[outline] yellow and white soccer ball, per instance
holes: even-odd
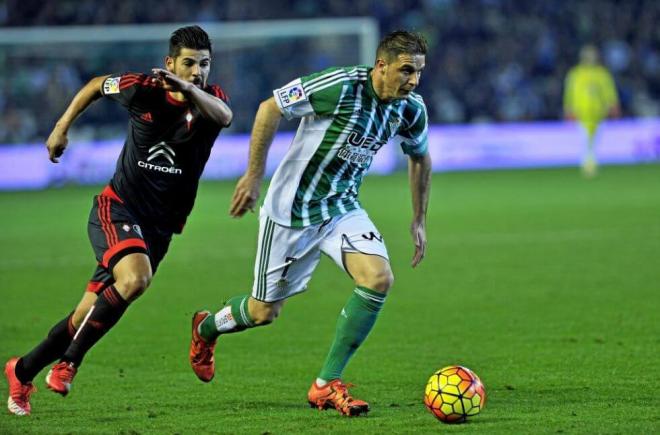
[[[469,417],[475,416],[484,408],[486,401],[486,393],[485,388],[478,376],[469,369],[458,365],[453,365],[437,370],[429,379],[425,390],[424,401],[425,405],[434,416],[445,423],[458,423],[463,422]]]

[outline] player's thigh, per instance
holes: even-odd
[[[352,252],[348,252],[344,254],[344,264],[347,271],[354,281],[356,285],[368,288],[379,292],[386,293],[393,284],[393,275],[391,270],[389,261],[378,255],[374,255]]]
[[[346,266],[346,254],[350,253],[361,254],[378,257],[384,261],[379,264],[389,264],[389,257],[386,245],[383,237],[364,210],[360,209],[348,213],[340,218],[323,240],[321,244],[321,251],[332,258],[338,266],[345,270],[349,275],[354,276]]]
[[[358,286],[363,286],[378,291],[387,292],[393,282],[393,275],[390,267],[388,254],[384,239],[365,211],[360,209],[348,213],[340,218],[321,244],[321,251],[331,257],[337,265],[347,272]]]
[[[95,197],[89,217],[88,226],[88,235],[98,263],[102,267],[113,273],[116,265],[125,256],[135,253],[148,254],[148,248],[140,227],[136,220],[120,200],[113,195],[111,190],[107,187],[103,193]]]
[[[254,280],[252,296],[256,301],[270,303],[290,297],[305,290],[310,278],[320,259],[318,227],[296,228],[281,226],[270,219],[262,209],[260,216],[260,224],[257,251],[254,268]]]

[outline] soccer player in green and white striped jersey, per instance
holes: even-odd
[[[426,42],[419,34],[398,30],[386,36],[379,44],[375,66],[355,66],[334,68],[299,78],[274,91],[274,96],[262,102],[257,113],[251,137],[248,169],[237,185],[230,209],[231,216],[239,217],[255,207],[264,173],[267,153],[282,116],[288,119],[301,118],[299,128],[286,155],[273,176],[260,215],[259,241],[252,295],[234,296],[215,316],[207,311],[197,312],[193,318],[193,336],[190,353],[192,368],[201,380],[209,382],[214,374],[214,346],[218,335],[270,323],[276,318],[286,298],[304,291],[322,252],[331,257],[354,281],[354,289],[338,320],[335,339],[320,373],[308,392],[309,404],[322,409],[333,407],[345,415],[358,415],[369,411],[368,403],[351,397],[340,377],[350,358],[372,329],[393,280],[389,259],[383,238],[361,206],[358,197],[359,188],[375,154],[383,146],[399,145],[408,156],[413,208],[412,235],[415,247],[412,266],[417,266],[424,256],[426,245],[425,219],[430,185],[431,162],[427,150],[427,113],[422,97],[414,92],[425,64]]]

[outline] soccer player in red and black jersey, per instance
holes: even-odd
[[[98,264],[84,295],[75,310],[55,325],[44,340],[30,352],[19,358],[11,358],[4,367],[9,384],[8,410],[17,415],[28,415],[31,411],[29,399],[34,389],[32,381],[36,374],[53,362],[59,360],[48,373],[46,380],[48,388],[62,395],[68,394],[73,379],[86,353],[121,317],[129,305],[145,291],[168,248],[172,235],[181,232],[194,203],[200,177],[220,130],[230,124],[233,115],[226,96],[219,86],[207,84],[211,61],[211,43],[205,31],[197,26],[179,28],[171,35],[169,53],[165,60],[166,69],[153,69],[151,75],[130,73],[97,77],[93,79],[79,91],[55,126],[46,143],[51,161],[57,163],[67,145],[67,131],[75,119],[95,100],[104,96],[116,101],[126,108],[130,115],[129,132],[109,185],[94,199],[87,230]]]

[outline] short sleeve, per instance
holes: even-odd
[[[304,90],[300,78],[299,78],[290,82],[284,86],[273,91],[275,101],[283,115],[288,120],[295,118],[300,118],[309,115],[314,114],[314,110],[308,97]]]
[[[123,73],[125,74],[112,75],[105,79],[101,86],[101,91],[103,95],[116,101],[125,107],[130,107],[133,101],[142,88],[152,86],[148,75],[140,73]]]
[[[334,114],[340,99],[342,87],[349,75],[341,68],[332,68],[299,78],[290,82],[283,87],[273,91],[276,103],[285,117],[289,119],[303,117],[308,115],[329,116]]]
[[[410,120],[407,128],[400,130],[394,140],[399,143],[404,153],[413,156],[423,156],[427,154],[428,150],[428,123],[426,107],[420,97],[410,97],[415,99],[415,103],[409,112]]]

